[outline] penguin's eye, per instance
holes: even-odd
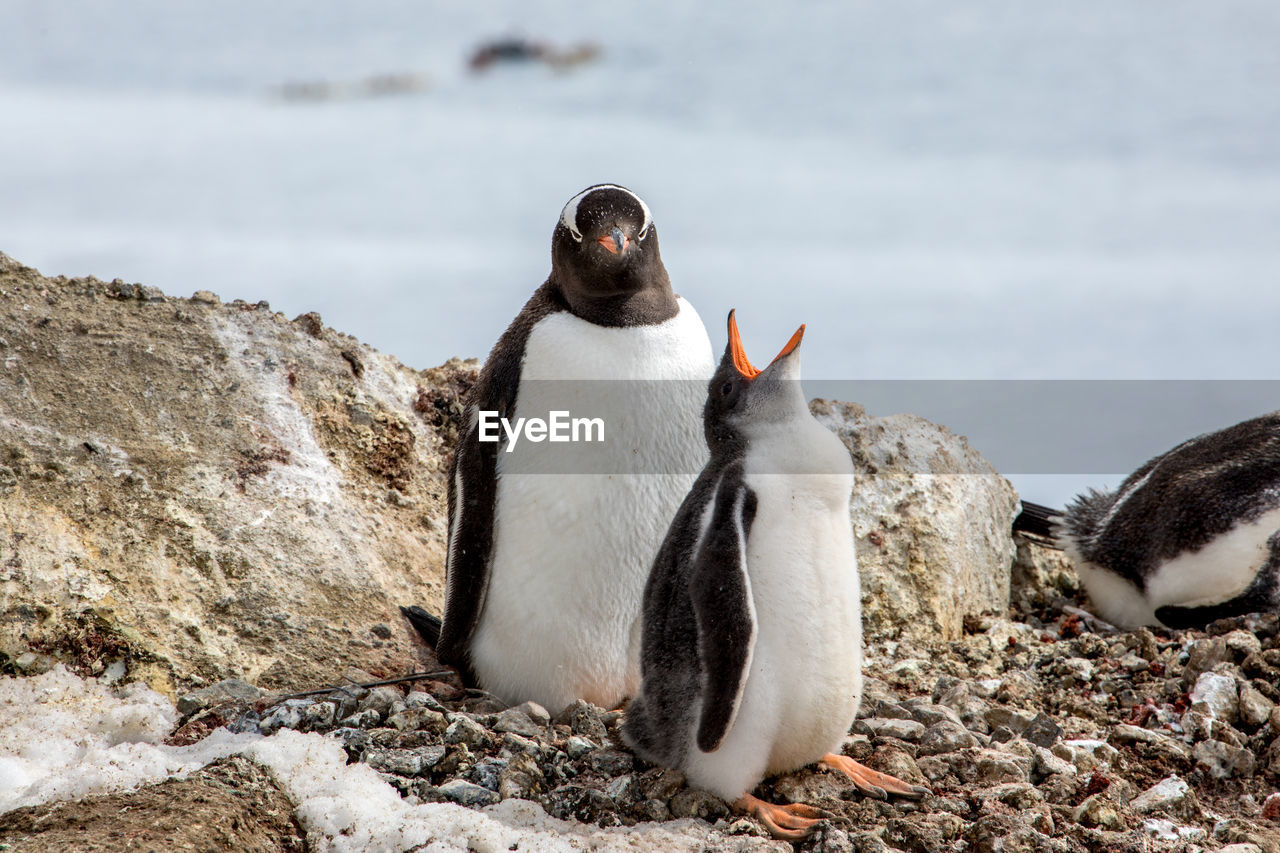
[[[649,229],[648,225],[641,230],[637,236],[639,241],[643,241],[647,236]]]
[[[733,383],[726,380],[722,385],[720,389],[721,395],[724,397],[728,397],[732,393],[733,389]]]

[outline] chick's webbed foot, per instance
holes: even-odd
[[[921,786],[910,784],[890,775],[873,770],[855,761],[847,756],[830,753],[819,762],[821,766],[840,772],[849,778],[860,793],[867,796],[883,800],[891,795],[915,800],[919,800],[929,793],[928,789]]]
[[[809,837],[820,822],[830,817],[829,813],[810,805],[803,804],[775,805],[760,799],[748,793],[739,798],[733,805],[736,810],[750,815],[761,821],[775,838],[790,841],[798,841]]]

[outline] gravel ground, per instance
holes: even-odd
[[[795,849],[807,851],[1169,851],[1229,850],[1235,853],[1280,852],[1280,613],[1218,621],[1203,631],[1117,631],[1086,614],[1073,575],[1053,553],[1021,542],[1015,574],[1015,602],[1008,612],[967,618],[963,638],[946,644],[868,637],[864,701],[843,750],[859,761],[933,790],[922,802],[869,800],[859,797],[841,775],[813,768],[766,780],[757,793],[775,802],[802,801],[822,806],[836,817]],[[180,698],[181,724],[169,741],[191,743],[221,724],[268,733],[287,727],[340,739],[351,762],[364,762],[413,802],[451,802],[478,809],[512,797],[535,801],[552,816],[606,827],[690,817],[709,822],[719,843],[708,850],[785,850],[788,845],[767,839],[756,821],[733,814],[720,798],[687,786],[680,773],[642,763],[623,747],[617,733],[623,712],[578,703],[554,719],[534,703],[508,708],[483,692],[465,690],[451,673],[402,685],[355,687],[374,678],[352,669],[349,688],[294,698],[266,696],[245,682],[226,681]],[[18,850],[43,849],[45,829],[103,839],[101,849],[155,826],[155,815],[181,813],[184,789],[172,782],[76,805],[15,810],[0,825],[0,839]],[[252,849],[300,849],[295,826],[281,824],[278,808],[260,822],[250,801],[232,797],[224,806],[235,827],[254,832]],[[218,825],[220,801],[200,798],[208,825]]]
[[[862,762],[933,790],[921,803],[862,799],[839,775],[813,768],[765,781],[760,794],[777,802],[802,801],[820,805],[837,817],[796,849],[818,851],[1126,851],[1228,849],[1233,853],[1280,852],[1280,614],[1258,615],[1217,622],[1203,631],[1117,631],[1083,613],[1073,578],[1052,555],[1022,543],[1017,602],[1007,613],[968,618],[964,638],[944,645],[868,638],[865,697],[843,751]],[[236,699],[213,689],[183,699],[188,722],[174,737],[189,740],[223,719],[270,732],[282,727],[321,732],[342,741],[351,761],[366,762],[407,798],[481,807],[512,797],[534,800],[553,816],[607,826],[688,817],[705,819],[726,835],[764,835],[755,821],[732,814],[721,799],[685,785],[681,774],[640,762],[617,737],[621,713],[578,703],[555,720],[533,703],[510,708],[445,676],[403,687],[387,686],[247,705],[251,692]],[[352,681],[373,680],[351,671]]]

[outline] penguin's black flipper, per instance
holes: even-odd
[[[442,618],[429,613],[420,606],[413,605],[408,607],[401,606],[400,610],[402,614],[429,645],[434,649],[438,645],[442,623]]]
[[[491,410],[506,419],[514,416],[525,346],[532,327],[539,319],[564,308],[557,303],[549,284],[543,283],[496,344],[465,401],[464,428],[460,431],[449,478],[447,495],[449,514],[445,607],[436,651],[440,662],[457,667],[468,685],[477,682],[469,660],[469,644],[479,620],[487,590],[494,535],[495,510],[497,497],[497,456],[501,443],[479,441],[478,412]]]
[[[726,469],[717,490],[714,508],[690,577],[690,589],[698,635],[697,647],[702,677],[702,701],[697,733],[697,746],[704,752],[711,752],[718,748],[727,734],[736,715],[753,653],[755,622],[746,562],[746,542],[757,507],[757,497],[742,481],[743,467],[739,461]]]
[[[1053,539],[1055,535],[1054,528],[1056,523],[1063,515],[1062,511],[1031,502],[1023,501],[1021,505],[1022,509],[1019,515],[1015,517],[1012,526],[1013,532],[1019,532],[1046,539]]]

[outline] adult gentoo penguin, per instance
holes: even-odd
[[[457,445],[448,488],[449,520],[445,610],[435,649],[441,661],[459,667],[466,679],[510,702],[536,700],[554,713],[578,698],[614,708],[640,686],[638,615],[647,573],[669,522],[706,459],[700,415],[705,383],[715,367],[708,336],[693,306],[674,293],[660,254],[657,229],[645,202],[625,187],[600,183],[570,198],[552,233],[552,271],[493,348],[466,402],[467,429]],[[481,440],[481,414],[493,413],[514,423],[519,417],[548,418],[548,408],[569,400],[577,415],[601,419],[608,443],[588,472],[575,473],[573,451],[523,441],[508,454],[506,444]]]
[[[644,595],[641,692],[627,708],[622,737],[646,760],[682,769],[692,784],[708,789],[762,820],[777,837],[795,839],[807,836],[824,813],[808,805],[775,806],[750,794],[765,775],[793,770],[817,761],[849,776],[860,791],[884,798],[887,792],[919,799],[925,790],[871,770],[838,753],[855,716],[861,693],[861,625],[859,581],[850,515],[853,468],[850,454],[840,440],[811,416],[799,381],[802,326],[766,370],[757,371],[747,359],[731,311],[728,346],[709,388],[704,411],[705,435],[712,455],[675,517],[655,561]]]
[[[1172,628],[1202,627],[1219,618],[1280,607],[1280,411],[1186,441],[1145,464],[1127,478],[1116,491],[1091,491],[1076,498],[1054,521],[1054,534],[1077,568],[1082,583],[1099,615],[1118,626],[1163,625]]]

